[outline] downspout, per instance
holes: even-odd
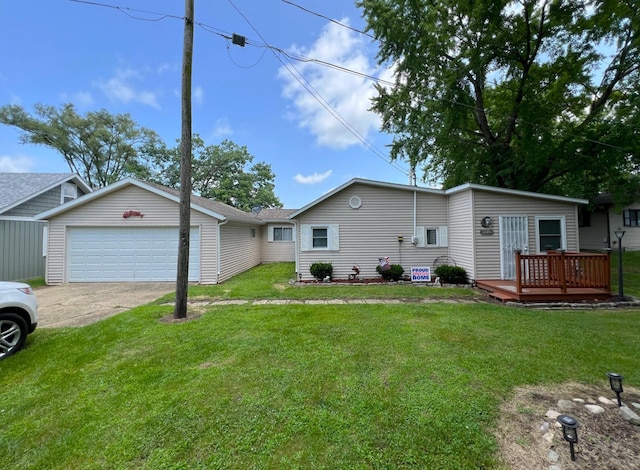
[[[226,218],[225,220],[217,224],[217,248],[216,252],[217,256],[217,273],[216,284],[220,283],[219,282],[219,278],[221,273],[221,231],[220,227],[228,223],[230,221]]]
[[[294,254],[295,270],[297,277],[296,281],[300,279],[299,266],[299,239],[300,237],[298,231],[298,225],[296,220],[291,220],[290,218],[290,220],[294,225],[295,233],[294,250]]]
[[[414,189],[413,194],[413,232],[412,243],[414,246],[418,243],[414,242],[417,240],[417,193]]]

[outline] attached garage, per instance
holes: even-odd
[[[180,193],[176,190],[131,178],[127,178],[36,216],[36,220],[48,220],[46,271],[46,284],[53,285],[74,282],[176,282],[180,217]],[[266,223],[252,215],[223,203],[191,195],[190,231],[189,281],[204,284],[216,284],[260,263],[260,244],[258,227]]]
[[[68,282],[158,281],[176,281],[178,250],[178,227],[69,227],[68,232]],[[189,282],[200,282],[200,238],[199,227],[190,227]]]

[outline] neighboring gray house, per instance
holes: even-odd
[[[623,249],[631,251],[640,250],[640,200],[620,210],[616,210],[613,198],[610,194],[603,194],[595,198],[593,210],[583,210],[580,230],[581,248],[587,250],[598,251],[606,248],[619,249],[615,231],[619,228],[625,231],[622,241]]]
[[[473,184],[466,184],[447,190],[433,189],[359,179],[353,179],[290,215],[297,228],[296,270],[301,280],[313,280],[308,268],[316,261],[332,262],[334,269],[334,277],[346,279],[356,264],[364,278],[378,277],[376,270],[379,258],[389,258],[390,264],[401,264],[408,274],[411,267],[432,267],[438,258],[446,258],[465,268],[470,279],[515,279],[515,248],[531,254],[543,253],[551,249],[579,250],[578,223],[578,206],[589,201],[579,199],[498,188]]]
[[[77,198],[92,191],[82,178],[72,173],[0,173],[0,280],[18,280],[44,276],[46,246],[42,243],[46,236],[46,221],[33,219],[35,215]]]
[[[99,189],[81,199],[38,215],[38,219],[48,220],[49,225],[46,282],[51,285],[73,282],[170,281],[175,283],[177,267],[180,193],[176,190],[131,178],[127,178],[109,186]],[[204,284],[217,284],[265,261],[293,259],[293,250],[290,255],[277,244],[262,241],[268,225],[270,210],[264,210],[261,214],[247,213],[223,203],[192,195],[191,200],[190,233],[189,281]],[[273,215],[278,226],[285,226],[284,214],[274,211]],[[268,247],[274,247],[275,254],[268,253]]]

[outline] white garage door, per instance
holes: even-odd
[[[68,282],[105,282],[128,281],[175,281],[177,273],[178,243],[178,235],[179,231],[177,227],[122,227],[74,227],[69,229],[68,247],[69,251],[68,264]],[[200,237],[198,227],[192,227],[190,233],[189,281],[199,281],[200,265]]]

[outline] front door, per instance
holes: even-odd
[[[514,280],[516,276],[515,254],[515,250],[521,250],[523,254],[528,254],[528,229],[527,216],[499,216],[500,228],[500,241],[501,263],[501,279],[506,280]]]

